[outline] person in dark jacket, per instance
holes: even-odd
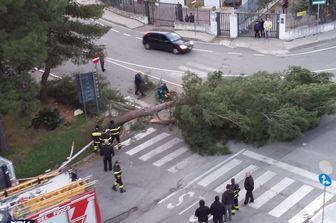
[[[255,36],[255,38],[260,38],[261,36],[261,25],[260,21],[257,21],[254,26]]]
[[[225,210],[224,206],[220,201],[219,196],[215,196],[215,201],[211,204],[210,208],[210,212],[212,216],[213,214],[213,222],[216,223],[223,223],[223,219],[224,211]]]
[[[101,147],[101,153],[99,153],[103,156],[104,170],[105,172],[108,171],[107,166],[108,165],[110,172],[112,169],[112,157],[115,155],[114,150],[112,145],[107,144],[103,143],[103,145]]]
[[[201,223],[208,223],[208,216],[210,213],[210,209],[207,205],[206,207],[204,200],[200,200],[199,203],[199,208],[197,208],[195,212],[195,216],[198,218],[198,222]]]
[[[112,139],[111,134],[109,129],[105,129],[104,133],[103,131],[102,133],[100,137],[99,136],[100,144],[100,145],[104,145],[102,144],[108,145],[112,145]]]
[[[135,75],[135,80],[134,80],[136,88],[135,93],[135,95],[138,95],[138,92],[140,92],[142,96],[146,96],[145,95],[142,89],[142,84],[143,86],[144,82],[142,75],[142,72],[137,72]]]
[[[260,35],[261,37],[265,37],[264,26],[264,22],[263,18],[260,18],[260,27],[261,25],[260,29],[261,27],[260,31]]]
[[[189,22],[192,23],[196,22],[195,21],[195,18],[193,14],[192,13],[191,11],[189,17]]]
[[[246,190],[246,194],[245,198],[244,205],[247,205],[249,201],[253,203],[254,201],[253,194],[254,186],[254,182],[253,177],[252,177],[250,172],[246,172],[246,175],[244,183],[244,187]]]
[[[222,202],[225,208],[224,217],[224,222],[227,222],[227,217],[231,222],[232,209],[231,209],[234,202],[233,192],[230,185],[228,183],[226,186],[226,190],[222,195]],[[228,217],[227,215],[228,212]]]

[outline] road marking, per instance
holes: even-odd
[[[198,51],[204,52],[208,52],[211,53],[215,51],[210,50],[201,49],[195,48],[193,48],[193,50]]]
[[[173,166],[168,169],[167,170],[172,173],[175,173],[182,169],[186,167],[188,163],[195,162],[197,160],[199,160],[203,158],[197,154],[194,154],[190,156]]]
[[[255,184],[254,191],[255,191],[265,184],[268,181],[273,178],[276,174],[274,172],[270,171],[267,171],[264,173],[255,180],[254,183]],[[244,191],[241,189],[239,193],[239,199],[238,197],[239,202],[245,199],[244,195],[245,191]]]
[[[119,33],[119,31],[111,28],[110,30],[114,31],[115,32]]]
[[[207,175],[214,170],[225,163],[228,162],[245,151],[247,150],[245,149],[243,149],[241,150],[235,154],[216,165],[205,172],[188,183],[179,190],[172,193],[168,195],[164,198],[159,201],[158,200],[158,204],[160,204],[162,203],[179,192],[179,191],[188,187],[199,180],[200,179]]]
[[[323,205],[323,201],[324,193],[322,193],[308,205],[303,209],[296,215],[287,222],[290,223],[301,223],[305,222],[308,218],[316,213]],[[325,202],[326,203],[332,198],[334,197],[334,194],[326,193]]]
[[[161,77],[157,77],[152,75],[147,74],[148,76],[149,77],[153,79],[159,80],[170,84],[181,88],[184,87],[181,84],[175,83],[168,80],[162,79]],[[110,60],[105,60],[108,62],[124,68],[130,70],[134,72],[138,72],[138,70],[134,69],[118,63]]]
[[[244,169],[238,173],[239,174],[232,176],[235,178],[235,182],[237,183],[243,180],[245,177],[246,172],[250,172],[252,173],[259,169],[260,168],[254,165],[250,165]],[[218,193],[222,193],[226,190],[226,186],[227,184],[231,184],[231,178],[225,182],[223,183],[214,190],[214,191]]]
[[[283,179],[277,184],[264,193],[253,202],[255,203],[251,203],[250,206],[257,209],[264,205],[266,203],[274,197],[280,193],[287,187],[293,183],[295,181],[289,178],[286,177]]]
[[[207,70],[209,72],[213,72],[217,70],[220,70],[212,67],[209,67],[204,65],[193,62],[189,62],[186,64],[203,70]]]
[[[58,79],[62,79],[62,77],[52,73],[49,73],[49,75],[53,77]],[[44,73],[44,70],[40,69],[36,67],[35,66],[34,71],[40,71],[38,72]]]
[[[207,186],[214,181],[235,167],[239,165],[242,161],[241,161],[237,159],[234,159],[219,168],[215,171],[213,172],[209,175],[197,183],[197,184],[202,186],[205,187]]]
[[[242,55],[242,53],[232,52],[228,52],[228,54],[235,55]]]
[[[328,68],[326,69],[316,70],[312,72],[318,72],[316,73],[320,72],[323,72],[336,70],[336,68]]]
[[[158,167],[159,167],[174,159],[179,156],[188,151],[188,147],[184,146],[185,147],[182,147],[169,154],[161,159],[153,163],[153,165],[157,166]]]
[[[142,38],[140,37],[134,37],[137,39],[142,40]]]
[[[298,56],[307,54],[311,54],[319,52],[325,51],[336,48],[336,46],[333,46],[325,48],[309,51],[300,53],[289,54],[281,55],[275,55],[281,57],[285,57]]]
[[[252,55],[262,57],[266,55],[262,54],[254,54]]]
[[[152,145],[169,136],[170,134],[164,132],[160,134],[141,144],[126,152],[126,154],[131,155],[133,155],[143,150]]]
[[[126,36],[132,36],[130,34],[124,33],[122,34]]]
[[[181,215],[190,209],[190,208],[199,203],[199,201],[200,200],[196,201],[190,205],[185,209],[178,213],[178,215]],[[199,199],[204,199],[203,197],[199,197]]]
[[[317,180],[317,174],[311,172],[301,168],[276,160],[273,159],[266,156],[261,155],[251,151],[246,151],[242,154],[253,159],[258,160],[277,167],[285,170],[297,175],[299,175],[306,178],[311,180],[314,182],[318,181]],[[336,186],[335,188],[336,181],[333,180],[332,184],[333,185],[329,187],[329,192],[336,194]]]
[[[130,145],[130,144],[139,140],[156,131],[157,130],[153,128],[149,128],[144,132],[142,132],[122,142],[122,145],[125,147]]]
[[[177,68],[186,72],[187,71],[189,71],[198,75],[201,77],[207,77],[207,72],[206,72],[196,69],[184,66],[180,66]]]
[[[302,199],[314,189],[313,187],[307,185],[303,185],[296,191],[284,200],[278,205],[269,212],[268,213],[273,216],[278,218],[281,216],[297,203]]]
[[[175,145],[184,141],[178,138],[173,138],[173,139],[160,146],[153,150],[145,154],[138,159],[145,161],[166,150],[173,147]]]

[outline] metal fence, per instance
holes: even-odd
[[[195,22],[196,24],[205,25],[209,25],[210,23],[210,9],[206,8],[188,9],[190,8],[184,7],[183,10],[183,17],[184,19],[186,15],[190,15],[191,12],[193,14],[195,18]]]
[[[225,13],[217,12],[217,31],[219,36],[225,36],[229,37],[230,35],[230,13]]]
[[[138,1],[139,2],[135,2],[132,0],[101,0],[105,3],[106,3],[110,4],[113,8],[116,8],[123,11],[130,12],[136,14],[142,15],[146,15],[145,12],[145,6],[144,2]]]

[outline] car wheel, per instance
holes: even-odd
[[[149,50],[151,47],[149,43],[145,43],[144,45],[145,49]]]
[[[172,51],[173,54],[179,54],[179,50],[176,48],[175,47]]]

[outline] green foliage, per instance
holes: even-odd
[[[0,116],[10,113],[15,116],[19,118],[26,117],[30,117],[36,110],[38,105],[38,101],[36,97],[38,90],[38,86],[34,82],[29,74],[24,72],[20,73],[11,70],[0,74]]]
[[[130,125],[130,129],[133,131],[136,131],[145,129],[146,125],[147,127],[148,122],[148,118],[144,117],[140,118],[136,119],[137,120]]]
[[[216,141],[224,139],[233,139],[259,145],[274,141],[282,141],[291,140],[302,136],[304,132],[318,125],[321,115],[336,113],[336,85],[330,80],[331,74],[327,73],[315,73],[299,67],[290,67],[286,72],[270,74],[266,72],[258,72],[250,76],[234,78],[224,78],[221,72],[210,73],[206,81],[202,81],[196,74],[188,73],[183,79],[184,93],[176,105],[174,115],[187,141],[194,150],[201,153],[217,153],[221,151],[216,145]]]
[[[62,119],[57,109],[55,109],[52,111],[48,109],[44,108],[44,109],[38,112],[32,120],[31,125],[31,127],[36,128],[44,128],[48,130],[54,130],[59,126],[62,121]]]
[[[53,98],[58,102],[65,105],[69,105],[75,108],[79,107],[80,106],[78,98],[78,91],[77,84],[74,78],[68,76],[61,79],[62,80],[57,80],[49,81],[48,86],[48,95]]]
[[[145,92],[147,92],[154,89],[156,86],[150,79],[148,74],[144,74],[146,75],[143,75],[143,81],[144,81],[142,86],[142,90]]]

